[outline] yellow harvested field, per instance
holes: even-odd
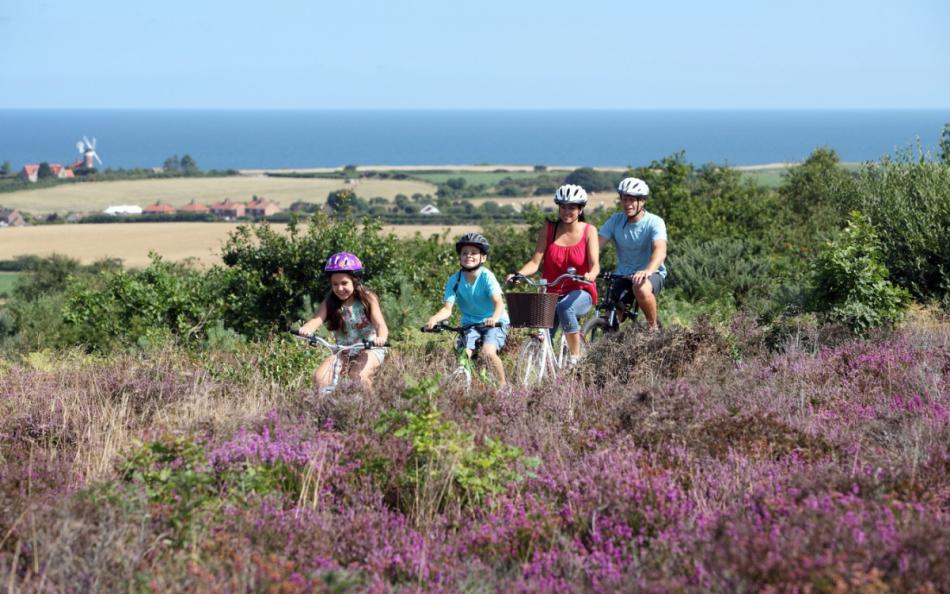
[[[275,202],[285,208],[297,200],[315,203],[324,203],[329,192],[345,188],[351,189],[364,199],[379,196],[392,200],[399,193],[410,196],[415,193],[434,194],[437,188],[429,183],[413,180],[363,180],[348,185],[344,180],[309,178],[278,178],[259,175],[239,175],[230,177],[208,178],[184,178],[63,184],[54,187],[0,194],[0,206],[33,213],[96,212],[112,205],[138,205],[144,207],[159,201],[180,207],[193,200],[206,205],[229,198],[237,202],[247,202],[255,195]]]
[[[220,250],[230,233],[236,229],[238,223],[117,223],[113,224],[92,224],[54,225],[0,229],[0,260],[8,260],[20,255],[34,255],[47,256],[55,253],[67,255],[84,263],[90,263],[103,258],[121,258],[126,266],[139,267],[147,265],[149,252],[154,251],[168,260],[177,261],[192,258],[202,265],[220,264]],[[433,225],[399,225],[385,227],[384,231],[391,232],[401,237],[409,237],[418,232],[424,237],[447,232],[449,241],[464,232],[480,230],[476,225],[437,226]],[[275,225],[279,230],[284,226]]]

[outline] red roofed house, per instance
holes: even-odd
[[[143,208],[143,214],[148,215],[168,215],[175,214],[176,210],[173,206],[156,201],[156,203]]]
[[[267,200],[267,199],[254,197],[256,198],[247,204],[246,208],[246,212],[248,216],[256,218],[265,218],[265,217],[276,213],[281,212],[281,208],[274,203]]]
[[[25,164],[23,168],[19,175],[23,181],[34,182],[38,181],[38,176],[39,164]]]
[[[0,208],[0,227],[16,227],[25,226],[26,224],[21,214],[17,210]]]
[[[193,213],[204,214],[209,212],[209,208],[201,204],[196,203],[193,199],[190,203],[177,209],[179,213]]]
[[[228,197],[225,201],[213,204],[210,209],[213,215],[227,219],[235,219],[245,216],[245,205],[241,203],[232,202]]]
[[[54,164],[49,165],[52,174],[56,177],[62,179],[75,177],[72,170],[67,168],[60,164]]]
[[[39,164],[25,164],[19,175],[22,180],[34,183],[38,181]],[[62,179],[74,177],[74,172],[60,164],[53,163],[48,165],[51,173],[54,177]]]

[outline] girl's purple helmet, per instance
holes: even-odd
[[[346,272],[352,274],[357,277],[361,277],[363,272],[363,266],[358,257],[353,254],[346,252],[340,252],[333,255],[328,259],[324,269],[327,275],[340,272]]]

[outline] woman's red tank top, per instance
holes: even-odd
[[[562,274],[566,273],[569,267],[575,268],[578,275],[585,275],[589,270],[587,255],[587,248],[588,234],[593,225],[586,224],[581,240],[572,246],[559,246],[554,243],[555,224],[548,222],[547,227],[547,245],[543,260],[542,278],[552,281]],[[590,293],[594,303],[598,302],[596,284],[585,284],[572,280],[566,280],[553,287],[549,288],[549,292],[560,294],[565,294],[576,289],[584,290]]]

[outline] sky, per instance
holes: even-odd
[[[945,0],[798,0],[794,2],[739,0],[665,2],[633,0],[540,1],[362,0],[155,1],[103,0],[0,0],[0,108],[455,109],[614,109],[950,108],[950,3]]]

